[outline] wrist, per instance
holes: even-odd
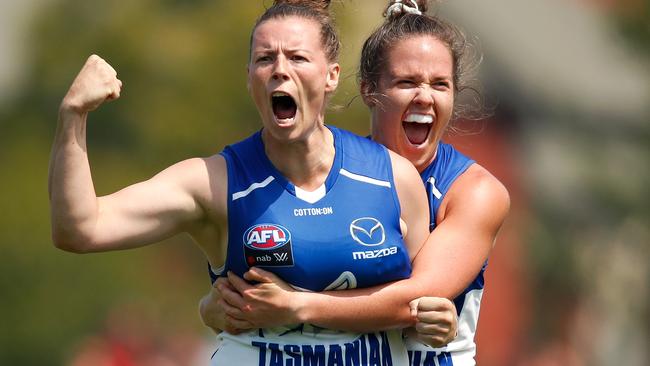
[[[67,119],[70,117],[85,117],[88,113],[88,111],[84,110],[81,105],[70,98],[65,97],[62,101],[59,107],[59,116],[63,119]]]
[[[62,103],[59,108],[58,123],[60,132],[66,135],[73,134],[69,136],[73,136],[81,137],[79,134],[85,131],[85,125],[87,120],[88,112],[83,112],[79,109],[69,104]]]

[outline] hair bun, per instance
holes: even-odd
[[[383,16],[390,20],[398,18],[406,14],[421,14],[425,13],[428,9],[428,0],[390,0],[388,6],[384,12]]]

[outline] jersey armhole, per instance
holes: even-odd
[[[232,190],[234,187],[234,174],[231,174],[234,170],[231,153],[228,151],[229,147],[227,147],[219,153],[224,159],[226,163],[227,186],[227,214],[226,221],[227,219],[228,232],[231,232],[231,221],[229,217],[233,209],[232,206],[233,199],[232,198]],[[228,248],[229,240],[226,240],[226,250],[223,265],[215,269],[208,260],[208,270],[212,284],[214,283],[218,277],[223,276],[227,268],[229,251]]]
[[[468,159],[465,163],[459,170],[455,178],[454,177],[454,181],[461,175],[467,171],[467,168],[468,170],[470,166],[476,163],[473,159]]]
[[[228,150],[228,146],[224,150],[219,153],[224,159],[226,163],[227,186],[227,204],[228,216],[231,211],[231,203],[233,202],[232,197],[232,191],[235,186],[234,177],[234,173],[232,157]],[[227,218],[226,218],[230,223],[229,216]]]

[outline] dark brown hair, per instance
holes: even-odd
[[[329,7],[331,0],[275,0],[272,6],[267,9],[257,20],[251,34],[250,44],[252,45],[253,34],[258,26],[265,21],[272,19],[284,17],[295,16],[313,20],[319,24],[321,29],[321,41],[327,58],[329,62],[337,62],[339,57],[340,45],[339,37],[335,29],[332,18],[329,12]]]
[[[358,77],[363,93],[370,96],[377,91],[379,79],[386,65],[388,51],[403,38],[424,35],[429,35],[444,43],[451,53],[453,64],[453,75],[454,93],[457,94],[465,90],[471,90],[477,94],[473,101],[479,104],[475,106],[463,105],[454,105],[454,116],[472,117],[474,112],[482,113],[483,98],[479,90],[471,85],[481,59],[475,47],[458,27],[436,16],[426,14],[428,7],[428,0],[416,0],[421,15],[402,12],[384,13],[385,19],[384,23],[373,32],[364,43],[361,56]],[[405,0],[401,3],[412,7],[411,0]],[[386,10],[397,1],[391,0]],[[456,104],[460,98],[455,98]]]

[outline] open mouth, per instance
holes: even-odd
[[[426,141],[428,135],[432,125],[433,125],[433,118],[431,115],[417,114],[412,113],[407,115],[402,124],[405,134],[410,143],[414,145],[420,145]]]
[[[293,98],[289,94],[282,92],[274,92],[271,97],[271,103],[274,115],[279,120],[289,120],[294,118],[296,114],[297,109],[297,105]]]

